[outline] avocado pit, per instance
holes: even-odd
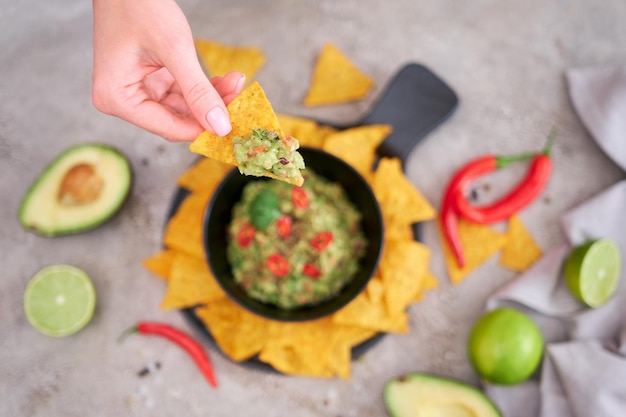
[[[67,205],[82,205],[92,203],[98,199],[105,185],[105,181],[97,172],[93,165],[86,163],[79,163],[68,170],[61,182],[57,198],[60,204]]]

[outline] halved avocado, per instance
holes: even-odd
[[[390,380],[385,384],[383,395],[386,408],[390,416],[395,417],[437,416],[444,417],[503,417],[496,406],[482,391],[472,386],[459,381],[423,373],[410,373]]]
[[[31,186],[23,198],[18,215],[21,225],[28,230],[44,236],[52,237],[87,231],[99,226],[119,211],[129,194],[132,183],[132,171],[128,159],[118,150],[108,145],[102,144],[91,143],[75,145],[65,150],[48,165]]]

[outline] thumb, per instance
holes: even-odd
[[[187,59],[181,59],[171,65],[170,70],[180,88],[190,110],[199,123],[207,130],[221,136],[225,136],[230,132],[232,128],[229,115],[223,99],[209,80],[204,73],[194,53],[193,58],[189,55]]]

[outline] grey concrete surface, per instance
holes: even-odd
[[[411,331],[405,335],[388,335],[354,364],[350,381],[288,377],[235,364],[209,347],[220,382],[219,390],[209,390],[196,369],[177,348],[162,340],[136,337],[117,345],[116,338],[124,328],[141,319],[161,320],[189,330],[180,312],[158,310],[165,285],[142,268],[139,261],[158,250],[175,179],[195,158],[184,145],[170,143],[93,109],[90,98],[92,3],[78,0],[1,0],[0,5],[0,191],[0,416],[287,416],[385,416],[380,388],[388,378],[409,371],[433,372],[478,384],[465,356],[465,341],[471,324],[481,313],[486,295],[515,276],[491,260],[458,286],[448,284],[435,227],[428,222],[423,236],[433,251],[432,268],[441,286],[411,308]],[[356,120],[367,111],[394,72],[407,62],[423,63],[446,81],[459,95],[460,105],[454,116],[429,135],[412,153],[405,168],[410,178],[436,207],[450,173],[470,158],[489,152],[504,154],[538,149],[553,125],[560,131],[554,149],[555,170],[543,197],[520,215],[542,247],[547,249],[563,240],[558,221],[559,215],[624,176],[597,147],[576,116],[567,95],[564,73],[568,68],[626,61],[626,4],[623,0],[429,1],[322,0],[318,1],[274,0],[180,0],[195,35],[235,45],[260,46],[269,58],[258,77],[277,111],[341,123]],[[40,238],[23,231],[15,219],[21,197],[42,168],[66,146],[86,141],[103,141],[125,151],[134,166],[135,186],[124,210],[104,227],[85,234],[55,239]],[[98,305],[93,321],[77,335],[59,339],[42,336],[28,325],[22,309],[22,297],[27,280],[44,265],[70,262],[91,274],[98,294]],[[377,80],[373,93],[362,102],[311,110],[301,105],[317,52],[325,41],[335,42],[361,69]],[[509,184],[522,174],[521,166],[495,176],[492,181]],[[163,367],[141,379],[136,373],[157,360]]]

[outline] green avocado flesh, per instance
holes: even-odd
[[[129,194],[132,182],[132,173],[130,164],[126,157],[113,147],[102,144],[80,144],[68,148],[53,160],[36,179],[24,196],[18,214],[19,221],[24,228],[41,235],[50,237],[87,231],[99,226],[114,215],[121,207]]]
[[[412,417],[427,416],[450,417],[502,417],[497,408],[483,392],[472,386],[459,381],[421,373],[411,373],[406,375],[392,379],[385,384],[383,395],[386,408],[391,417]]]

